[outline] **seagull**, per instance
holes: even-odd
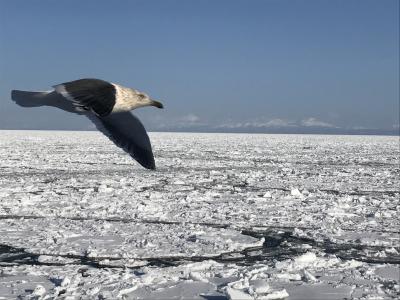
[[[56,107],[65,111],[86,116],[93,122],[97,129],[110,139],[114,144],[125,151],[141,165],[148,169],[155,169],[155,163],[151,145],[149,138],[144,127],[138,118],[133,115],[130,111],[137,108],[148,106],[154,106],[158,108],[164,108],[161,102],[152,99],[146,94],[134,89],[125,87],[114,83],[98,79],[86,78],[54,85],[52,90],[43,92],[12,90],[11,95],[12,100],[22,107],[32,107],[49,106]]]

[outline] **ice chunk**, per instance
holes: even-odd
[[[175,185],[183,185],[186,183],[184,181],[180,180],[176,180],[172,183]]]
[[[228,287],[227,286],[226,292],[228,299],[233,300],[253,300],[254,298],[250,295],[240,290],[235,289]]]
[[[289,297],[289,295],[285,289],[277,291],[276,291],[266,295],[263,295],[259,297],[257,297],[257,300],[271,300],[284,299],[288,297]]]
[[[315,282],[317,281],[316,277],[311,274],[310,272],[305,269],[303,269],[303,276],[305,280],[305,281],[310,282]]]
[[[46,290],[43,286],[39,284],[39,285],[36,286],[32,294],[34,296],[41,297],[45,295],[46,294]]]
[[[295,188],[291,190],[291,196],[295,197],[296,198],[302,198],[303,196],[303,194],[298,190],[300,189]]]
[[[317,260],[317,257],[315,253],[313,252],[308,252],[296,258],[294,262],[295,262],[295,264],[303,266],[307,266],[307,265],[311,264]]]
[[[300,281],[301,279],[301,275],[297,273],[281,273],[279,274],[275,274],[275,277],[281,279],[288,281]]]
[[[251,282],[251,286],[253,290],[253,291],[259,295],[261,294],[265,294],[271,291],[271,287],[269,285],[265,280],[254,280]]]
[[[272,198],[272,194],[268,191],[269,192],[267,192],[262,196],[265,198]]]

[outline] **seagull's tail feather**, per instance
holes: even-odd
[[[12,90],[11,95],[12,100],[20,106],[25,107],[34,107],[49,106],[58,108],[63,110],[69,112],[77,114],[85,114],[86,112],[81,109],[77,108],[73,103],[65,98],[60,94],[55,91],[38,92],[24,91],[16,90]]]
[[[34,92],[28,91],[12,90],[11,95],[12,100],[22,107],[36,107],[49,105],[49,100],[46,96],[50,93],[48,92]]]

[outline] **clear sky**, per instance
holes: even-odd
[[[105,79],[140,90],[163,102],[167,109],[144,108],[137,112],[149,130],[189,129],[194,128],[229,130],[243,129],[300,128],[307,127],[356,129],[361,128],[389,129],[398,128],[399,118],[399,0],[393,0],[226,0],[103,1],[61,0],[0,0],[0,128],[19,128],[88,129],[91,125],[86,119],[51,108],[20,108],[10,101],[10,89],[45,90],[55,84],[86,77]]]

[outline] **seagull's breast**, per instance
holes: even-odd
[[[136,98],[137,100],[137,96],[136,94],[132,89],[121,86],[113,83],[114,86],[116,91],[115,98],[115,104],[111,112],[112,113],[128,112],[129,111],[139,106],[138,105]]]

